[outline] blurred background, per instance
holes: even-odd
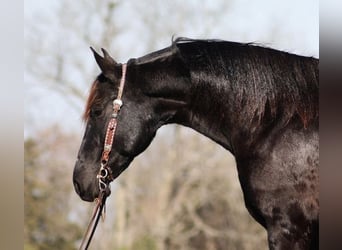
[[[192,38],[214,38],[242,42],[254,42],[278,49],[298,54],[319,57],[318,0],[259,1],[233,0],[188,1],[136,0],[69,1],[63,0],[27,0],[25,4],[24,19],[25,59],[24,83],[25,87],[24,178],[25,219],[24,236],[26,250],[51,249],[77,249],[91,215],[94,204],[81,201],[74,191],[72,183],[72,171],[85,126],[82,122],[81,117],[90,85],[99,72],[89,47],[106,48],[117,61],[126,62],[129,58],[138,57],[170,45],[172,36],[184,36]],[[160,129],[150,147],[141,155],[135,159],[131,165],[112,185],[112,194],[108,200],[106,221],[99,224],[90,249],[148,250],[227,249],[267,249],[265,230],[252,219],[246,210],[237,176],[234,157],[224,149],[203,136],[189,129],[174,125],[169,125]]]

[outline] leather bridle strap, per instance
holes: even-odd
[[[110,120],[107,127],[106,135],[105,140],[104,147],[101,159],[101,164],[103,165],[107,164],[109,159],[109,155],[111,151],[112,145],[114,141],[114,137],[116,129],[117,123],[117,116],[123,103],[122,100],[122,95],[124,87],[125,81],[127,64],[123,64],[122,67],[122,75],[119,86],[117,98],[113,101],[113,112]]]
[[[118,91],[117,98],[113,102],[113,111],[110,119],[108,123],[106,133],[103,151],[101,159],[101,166],[99,172],[96,177],[98,179],[99,189],[99,196],[95,199],[96,205],[93,212],[86,232],[84,236],[81,244],[79,250],[87,250],[91,241],[97,226],[100,217],[101,217],[103,209],[105,208],[105,203],[107,196],[107,190],[111,181],[113,181],[112,173],[110,168],[108,164],[110,154],[112,147],[117,126],[117,117],[122,105],[123,105],[122,99],[122,95],[124,87],[126,74],[127,64],[122,64],[122,75]]]

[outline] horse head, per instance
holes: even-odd
[[[117,128],[115,132],[115,137],[109,157],[108,165],[111,170],[113,179],[115,178],[126,169],[135,156],[144,151],[151,142],[160,126],[171,120],[180,106],[184,105],[184,102],[167,97],[161,97],[164,90],[160,85],[161,81],[156,78],[151,78],[149,74],[149,70],[144,69],[145,74],[140,73],[142,67],[135,63],[136,59],[131,59],[127,64],[127,72],[125,78],[125,85],[122,98],[123,105],[117,117]],[[101,74],[97,78],[93,84],[89,95],[84,116],[86,127],[84,135],[79,151],[73,174],[73,179],[75,190],[83,200],[92,201],[98,196],[99,192],[97,176],[100,167],[102,151],[106,133],[106,128],[111,116],[113,108],[113,101],[117,96],[120,79],[122,78],[122,64],[118,63],[102,48],[103,56],[100,56],[96,51],[92,49],[97,63],[101,70]],[[168,79],[167,75],[163,75],[163,80]],[[173,78],[169,73],[169,79]]]
[[[93,50],[96,61],[102,72],[92,86],[84,116],[86,123],[86,127],[84,135],[79,151],[73,174],[73,178],[75,189],[82,199],[88,201],[93,201],[98,195],[98,185],[96,177],[99,171],[102,151],[105,138],[106,128],[111,116],[113,101],[117,95],[120,78],[122,77],[122,65],[118,63],[102,48],[104,56],[102,57]],[[123,105],[117,118],[118,125],[115,134],[115,138],[110,155],[108,164],[112,172],[113,178],[117,177],[127,167],[134,157],[144,150],[152,140],[156,132],[158,125],[156,121],[149,115],[153,109],[153,104],[148,97],[139,94],[140,90],[135,87],[133,89],[134,81],[130,73],[130,68],[128,68],[124,91],[122,99]]]

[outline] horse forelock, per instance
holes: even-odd
[[[85,109],[82,117],[84,122],[86,122],[89,120],[91,109],[95,103],[99,102],[100,98],[99,97],[98,91],[99,81],[97,78],[92,84],[90,89],[89,91],[88,100],[87,98]]]

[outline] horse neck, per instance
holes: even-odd
[[[191,73],[189,94],[187,102],[186,110],[182,112],[180,118],[176,122],[180,124],[191,128],[211,139],[225,148],[233,153],[232,134],[234,128],[232,119],[232,111],[229,106],[230,101],[228,100],[231,98],[227,90],[217,85],[218,78],[208,73],[201,72],[201,74]]]
[[[159,102],[160,106],[165,106],[165,113],[167,118],[165,124],[170,123],[174,123],[189,127],[211,139],[232,153],[236,156],[242,153],[252,150],[260,140],[260,136],[269,128],[277,124],[270,123],[260,127],[260,120],[248,120],[244,114],[244,105],[236,106],[236,96],[229,85],[229,81],[223,76],[216,75],[208,72],[192,72],[186,77],[183,75],[177,76],[173,76],[164,81],[159,81],[159,89],[167,89],[167,95],[160,94],[159,98],[164,101]],[[268,120],[266,114],[263,119]],[[161,87],[164,83],[165,87]],[[171,114],[171,119],[168,115]]]
[[[189,71],[180,60],[176,58],[171,62],[159,64],[156,71],[147,75],[154,75],[154,78],[159,80],[146,80],[144,93],[158,101],[157,102],[158,110],[163,112],[160,116],[162,120],[162,125],[171,123],[175,123],[189,127],[211,139],[219,144],[228,150],[232,152],[231,133],[233,128],[230,113],[231,111],[228,105],[230,96],[227,89],[218,87],[215,81],[216,78],[208,73],[201,72],[201,79],[208,79],[203,81],[198,81],[198,74]],[[155,68],[150,66],[140,70],[146,74],[146,68]]]
[[[200,70],[196,71],[192,71],[188,69],[181,58],[177,57],[173,57],[172,59],[161,62],[144,64],[139,67],[139,85],[143,87],[144,94],[154,99],[156,104],[156,109],[159,113],[160,125],[175,123],[189,127],[211,139],[219,144],[234,154],[236,147],[233,142],[244,142],[243,148],[253,144],[251,133],[258,133],[257,129],[253,128],[253,124],[244,123],[243,119],[241,120],[239,111],[236,106],[232,105],[235,97],[232,93],[228,82],[224,75],[218,75],[212,72]]]

